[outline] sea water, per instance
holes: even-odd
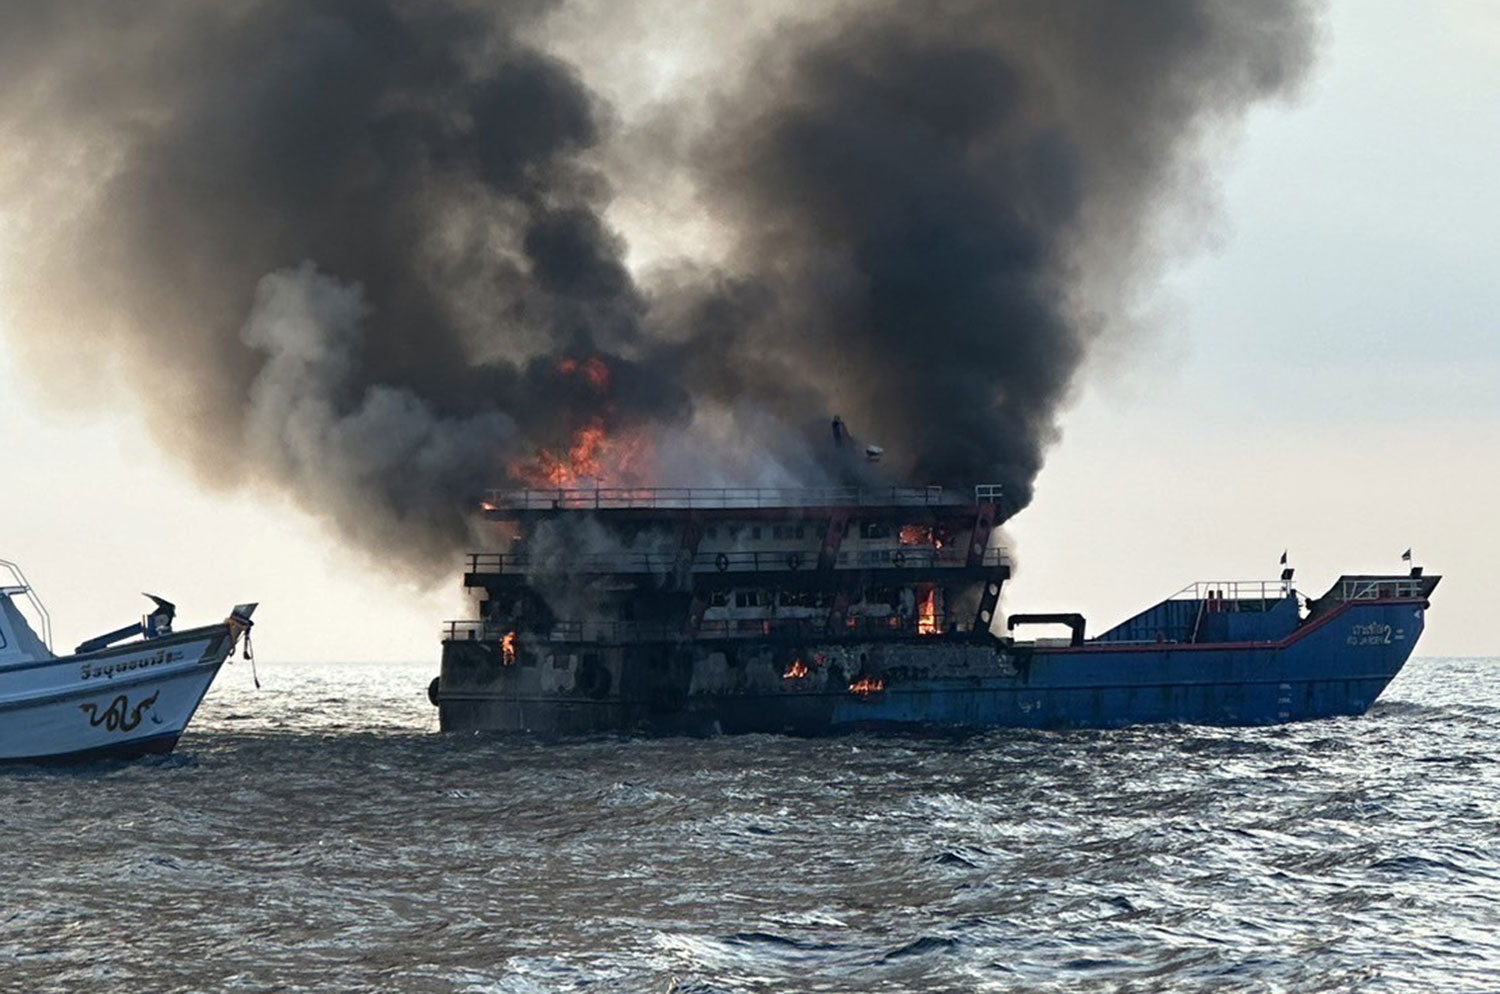
[[[1264,728],[1143,727],[1119,731],[1002,731],[960,738],[850,737],[593,738],[561,744],[439,733],[424,691],[436,663],[313,665],[261,660],[259,692],[243,663],[225,669],[174,756],[72,770],[0,769],[0,990],[33,993],[86,991],[694,992],[827,991],[1500,991],[1500,660],[1416,659],[1366,716]]]

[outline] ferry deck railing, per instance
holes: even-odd
[[[1292,593],[1291,581],[1273,580],[1201,581],[1190,584],[1171,596],[1170,600],[1191,600],[1223,602],[1225,610],[1237,610],[1236,604],[1276,602],[1283,600]]]
[[[1293,593],[1293,586],[1290,580],[1255,580],[1251,581],[1198,581],[1185,587],[1172,596],[1173,600],[1213,600],[1224,604],[1222,610],[1242,610],[1237,605],[1282,601]],[[1330,593],[1333,600],[1343,601],[1421,598],[1431,580],[1420,577],[1382,576],[1344,577]]]
[[[473,575],[671,574],[679,565],[678,555],[661,552],[619,552],[594,554],[537,556],[527,553],[472,553],[467,556],[466,573]],[[747,573],[809,570],[817,567],[818,551],[735,551],[697,552],[688,564],[695,573]],[[836,564],[841,567],[908,569],[960,568],[967,566],[967,552],[961,545],[939,549],[928,547],[908,547],[840,553]],[[992,548],[985,551],[980,565],[990,567],[1010,564],[1004,549]]]
[[[725,488],[624,488],[494,489],[484,492],[481,506],[484,511],[518,510],[717,509],[761,509],[859,506],[882,507],[964,506],[970,502],[963,493],[938,486],[919,487]],[[1001,488],[999,484],[987,484],[974,487],[973,503],[992,503],[1000,499]]]
[[[1341,579],[1334,599],[1345,601],[1388,599],[1411,599],[1424,597],[1429,581],[1419,577],[1365,577],[1349,578]]]

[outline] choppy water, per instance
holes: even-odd
[[[564,991],[1500,991],[1500,660],[1422,660],[1411,665],[1369,716],[1265,729],[1144,728],[1119,732],[1000,732],[962,740],[746,738],[588,741],[547,747],[487,738],[438,736],[423,690],[435,666],[261,666],[266,690],[255,692],[242,665],[225,671],[174,757],[74,771],[0,771],[0,990],[523,992]]]

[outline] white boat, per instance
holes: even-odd
[[[50,617],[16,564],[0,559],[14,583],[0,587],[0,761],[81,762],[105,757],[128,758],[171,752],[219,670],[244,635],[247,643],[254,603],[237,605],[223,622],[181,631],[173,631],[174,605],[153,596],[157,608],[138,623],[84,642],[70,655],[56,656],[51,649]],[[32,625],[28,612],[39,624],[41,635]]]

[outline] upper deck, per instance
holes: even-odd
[[[486,491],[480,505],[483,516],[496,520],[562,513],[600,513],[631,516],[672,517],[687,515],[698,517],[813,517],[836,509],[960,511],[1001,502],[1001,486],[985,483],[969,491],[939,487],[693,488],[498,489]]]
[[[798,626],[845,633],[866,624],[898,634],[906,626],[921,634],[987,626],[994,616],[1001,584],[1010,574],[1008,557],[991,538],[1001,513],[999,485],[963,489],[920,487],[527,489],[488,491],[481,508],[485,518],[497,522],[493,549],[471,554],[463,584],[480,598],[481,619],[490,627],[516,624],[532,632],[579,620],[634,624],[642,623],[680,633],[728,627],[752,633],[794,617]]]

